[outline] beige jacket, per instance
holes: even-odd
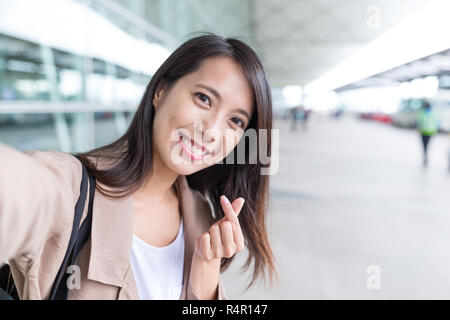
[[[72,228],[75,204],[79,198],[82,170],[81,164],[72,154],[56,151],[34,151],[21,152],[0,143],[0,264],[9,259],[13,276],[21,299],[48,299],[52,285],[67,249]],[[94,198],[91,237],[81,251],[75,264],[81,268],[81,288],[69,290],[69,299],[139,299],[136,284],[130,264],[130,257],[133,229],[133,209],[131,196],[119,199],[114,199],[103,196],[100,192],[96,192]],[[188,283],[191,260],[195,239],[208,229],[214,221],[209,203],[201,193],[189,187],[185,176],[179,176],[175,183],[179,197],[185,233],[185,249],[182,293],[180,299],[198,299]],[[227,299],[221,278],[219,278],[219,299]],[[83,214],[83,220],[87,213],[87,204]]]

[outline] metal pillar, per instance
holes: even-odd
[[[50,85],[50,100],[56,102],[60,102],[60,97],[58,87],[57,72],[53,53],[52,49],[46,46],[41,45],[40,48],[44,69],[44,72]],[[56,110],[53,114],[55,130],[58,138],[61,151],[67,152],[71,152],[72,148],[70,136],[69,127],[63,113]]]

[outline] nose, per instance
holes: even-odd
[[[216,141],[216,135],[212,131],[214,130],[204,130],[202,133],[202,140],[207,142],[212,143]]]
[[[217,140],[221,140],[218,134],[219,130],[216,127],[216,125],[214,121],[208,122],[210,121],[203,120],[202,123],[201,132],[202,136],[202,140],[208,143],[213,143]]]

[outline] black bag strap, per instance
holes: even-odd
[[[83,246],[87,241],[91,233],[92,219],[93,200],[95,192],[95,179],[88,172],[83,163],[82,166],[82,179],[80,187],[80,195],[75,207],[75,213],[72,230],[67,251],[58,272],[49,297],[50,300],[66,300],[68,296],[68,290],[67,282],[69,275],[66,271],[67,267],[74,264],[77,257]],[[89,183],[89,198],[87,215],[80,228],[80,223],[85,206],[87,195],[88,181]]]

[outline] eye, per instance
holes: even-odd
[[[207,95],[200,92],[196,92],[198,93],[195,93],[195,96],[199,98],[202,102],[203,103],[207,103],[210,107],[211,105],[211,100]]]
[[[233,117],[232,120],[235,124],[236,123],[239,127],[244,128],[245,124],[243,120],[237,117]],[[235,122],[236,120],[238,122]],[[234,119],[235,121],[233,121]],[[240,121],[240,125],[239,123]]]

